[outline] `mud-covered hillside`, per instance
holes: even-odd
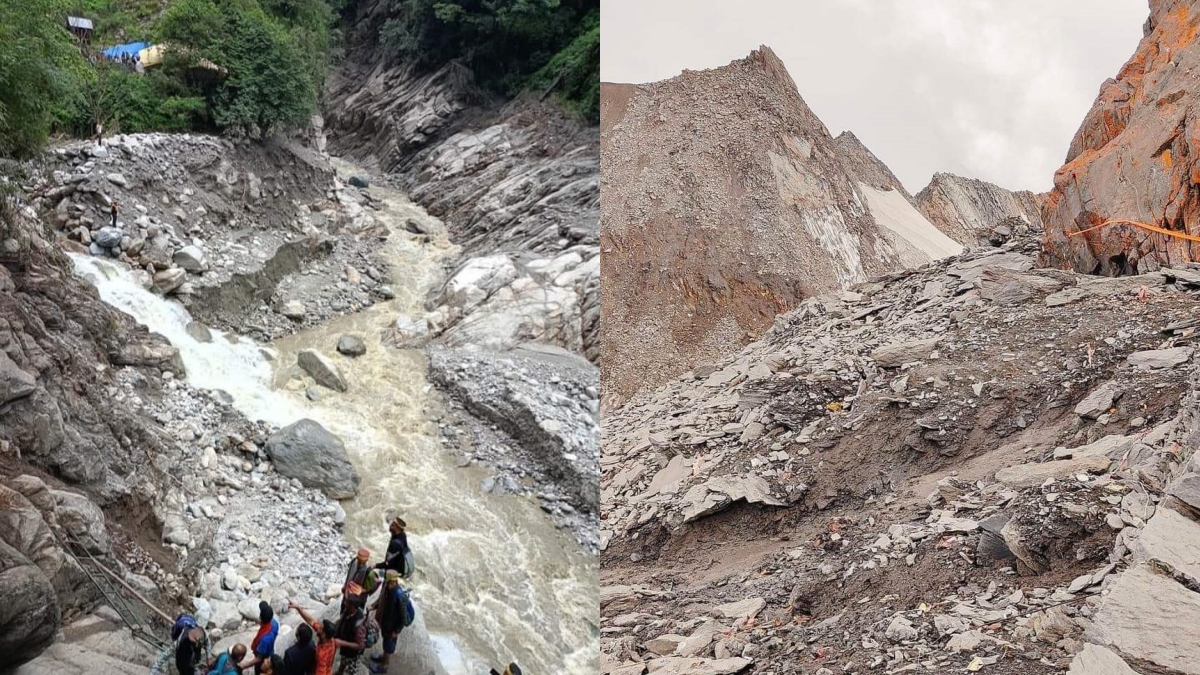
[[[961,251],[961,246],[940,232],[921,215],[888,169],[850,133],[835,139],[804,101],[781,60],[766,46],[721,68],[689,72],[654,84],[602,84],[601,117],[605,207],[602,216],[605,394],[613,406],[644,387],[653,387],[744,344],[767,329],[776,313],[792,308],[803,299],[894,270],[917,266]]]
[[[805,301],[755,343],[674,384],[640,396],[606,416],[602,487],[605,523],[602,586],[604,672],[631,674],[672,664],[682,672],[819,672],[853,663],[852,672],[920,663],[936,670],[967,669],[973,663],[995,673],[1103,672],[1098,664],[1127,662],[1145,672],[1185,672],[1194,641],[1174,617],[1196,606],[1186,551],[1200,540],[1200,522],[1193,520],[1191,441],[1196,432],[1193,322],[1200,276],[1191,268],[1117,281],[1037,268],[1035,243],[1027,238]]]

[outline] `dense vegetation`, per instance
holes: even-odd
[[[341,54],[339,22],[343,14],[353,19],[354,0],[291,0],[11,0],[0,0],[0,157],[23,157],[35,152],[54,131],[86,136],[102,121],[108,133],[160,130],[210,130],[258,135],[305,121],[315,109],[328,68]],[[387,0],[390,12],[379,33],[382,47],[424,69],[454,61],[471,72],[478,86],[507,97],[525,90],[553,94],[565,105],[593,120],[598,120],[599,0]],[[172,45],[163,64],[140,75],[119,64],[89,61],[64,23],[68,14],[93,18],[96,27],[92,49],[138,40]]]
[[[381,43],[401,57],[429,68],[454,60],[469,68],[480,86],[504,95],[514,95],[527,88],[554,89],[565,103],[594,121],[598,120],[600,27],[599,0],[390,0],[390,17],[381,29]]]

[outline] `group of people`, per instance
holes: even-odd
[[[240,643],[202,665],[205,633],[189,615],[181,615],[171,635],[175,643],[175,662],[180,675],[246,675],[252,671],[256,675],[333,675],[335,662],[341,656],[336,675],[357,675],[363,654],[382,638],[382,653],[371,657],[370,673],[386,673],[401,631],[413,622],[415,611],[408,593],[400,584],[401,579],[410,577],[414,570],[413,556],[408,546],[405,521],[397,516],[389,525],[390,541],[383,560],[371,565],[369,550],[360,548],[348,564],[339,616],[336,621],[319,620],[294,601],[289,601],[288,608],[296,610],[303,621],[296,629],[295,643],[280,656],[274,652],[280,626],[269,603],[259,602],[259,628],[249,647]],[[380,591],[370,603],[376,589]]]
[[[111,55],[90,53],[87,59],[94,64],[104,61],[119,64],[140,74],[144,72],[144,66],[138,54],[122,53],[118,55]]]

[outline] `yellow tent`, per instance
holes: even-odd
[[[138,53],[140,61],[145,68],[161,65],[168,45],[162,44],[158,44],[143,49]],[[224,69],[212,62],[206,59],[199,59],[198,65],[208,69],[224,73]]]

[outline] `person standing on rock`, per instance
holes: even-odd
[[[104,128],[102,122],[97,121],[95,127],[95,134],[98,145],[102,147],[103,145],[103,136]]]
[[[412,623],[414,610],[407,592],[400,585],[400,573],[394,570],[388,570],[385,577],[385,587],[375,605],[383,646],[383,654],[371,657],[376,663],[370,666],[370,672],[377,674],[386,673],[391,656],[395,653],[400,632]]]
[[[391,537],[383,562],[378,563],[376,567],[399,572],[402,577],[410,577],[413,571],[413,558],[407,542],[406,529],[406,523],[401,517],[395,517],[389,525]]]
[[[111,223],[112,227],[116,228],[119,210],[119,203],[114,200],[111,204],[110,210],[111,214]]]
[[[255,675],[260,675],[265,672],[263,664],[274,655],[274,646],[279,630],[279,623],[274,617],[274,613],[269,603],[261,600],[259,604],[260,614],[260,626],[256,635],[251,644],[251,649],[253,653],[253,659],[242,664],[242,668],[254,667]]]
[[[197,666],[202,658],[201,646],[205,636],[204,630],[198,626],[194,626],[180,634],[175,644],[175,662],[179,675],[195,675]]]
[[[360,548],[355,556],[349,563],[343,591],[347,595],[362,595],[365,602],[368,593],[365,588],[368,573],[373,569],[369,563],[370,551],[365,548]]]
[[[338,670],[338,675],[357,675],[359,666],[359,660],[366,646],[367,636],[367,617],[364,607],[365,601],[358,596],[346,596],[343,601],[341,616],[335,628],[335,636],[341,645],[341,660]]]
[[[312,644],[314,632],[310,625],[304,623],[297,627],[296,632],[295,643],[284,652],[282,671],[283,675],[315,675],[317,666],[316,647]]]
[[[336,637],[336,625],[328,620],[319,622],[301,606],[289,600],[289,607],[297,611],[301,617],[312,629],[316,633],[317,641],[315,649],[316,666],[314,671],[315,675],[333,675],[333,666],[337,653],[337,647],[355,647],[353,643],[347,642]]]

